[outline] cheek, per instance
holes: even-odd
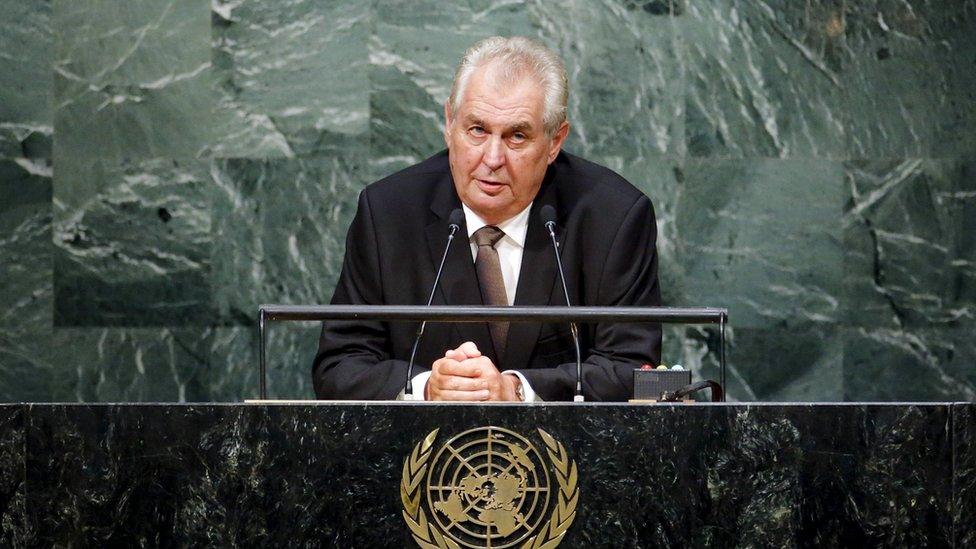
[[[513,169],[513,174],[517,181],[519,187],[524,187],[531,186],[532,182],[541,179],[547,167],[546,157],[534,154],[522,153],[515,157],[510,163]]]
[[[466,146],[461,148],[459,156],[459,160],[462,167],[469,172],[474,170],[480,162],[481,157],[478,147]]]

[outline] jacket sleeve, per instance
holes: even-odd
[[[606,254],[593,254],[593,261],[603,257],[595,301],[581,304],[592,306],[631,306],[656,307],[661,305],[656,244],[657,231],[653,207],[649,199],[643,195],[636,200],[622,220],[610,242]],[[583,342],[583,393],[588,401],[624,401],[631,398],[633,389],[633,369],[645,363],[658,364],[661,356],[661,328],[659,323],[599,323],[588,330],[581,326],[581,335],[590,343]],[[520,370],[540,397],[547,401],[571,400],[575,391],[576,377],[576,361],[551,367]]]
[[[320,399],[352,399],[357,400],[394,399],[403,388],[407,365],[406,361],[391,359],[392,353],[388,323],[373,321],[323,321],[318,351],[313,363],[313,381],[316,397]],[[369,305],[384,303],[384,295],[379,244],[368,197],[365,191],[360,194],[357,212],[348,232],[342,269],[331,303]],[[417,368],[414,374],[422,372],[425,368]]]

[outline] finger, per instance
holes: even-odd
[[[488,382],[482,378],[474,378],[455,376],[440,376],[436,382],[439,390],[468,391],[488,390]]]
[[[444,362],[440,365],[439,370],[440,375],[445,376],[458,376],[468,378],[476,378],[481,376],[483,370],[483,366],[476,362],[471,361],[476,359],[468,359],[462,362],[448,359],[442,359]]]
[[[471,391],[447,391],[431,392],[432,400],[451,401],[486,401],[489,397],[489,393],[487,390]]]
[[[462,343],[457,350],[461,352],[468,358],[473,358],[481,356],[481,351],[477,348],[476,344],[470,341]]]
[[[459,362],[451,358],[442,358],[437,360],[433,363],[431,368],[432,372],[432,377],[437,375],[443,371],[447,368],[449,368],[453,365],[459,364]]]
[[[480,356],[478,357],[465,359],[459,363],[462,366],[472,366],[478,368],[481,376],[497,376],[499,373],[493,362],[488,357]]]

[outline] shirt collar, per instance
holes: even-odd
[[[496,225],[501,230],[505,233],[505,239],[509,239],[520,247],[524,247],[528,227],[529,215],[532,204],[531,202],[529,205],[516,215]],[[488,224],[476,213],[466,205],[462,203],[463,210],[469,238],[478,230]]]

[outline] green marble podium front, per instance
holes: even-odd
[[[571,520],[561,537],[563,547],[754,546],[966,546],[976,544],[976,455],[970,443],[976,430],[975,404],[749,404],[640,405],[584,403],[474,405],[352,402],[348,403],[199,405],[129,404],[87,405],[7,405],[0,407],[0,448],[4,465],[0,479],[3,546],[285,546],[402,547],[417,544],[405,518],[424,510],[428,535],[434,528],[449,541],[473,506],[498,520],[491,532],[529,533],[521,521],[550,525],[555,510]],[[453,500],[449,489],[412,505],[429,479],[461,489]],[[485,475],[486,439],[496,444],[491,458],[508,462]],[[456,457],[480,453],[469,471],[458,467]],[[512,547],[553,534],[553,526],[546,532],[537,529]],[[443,477],[417,473],[422,466],[456,472]],[[553,488],[546,500],[529,493],[546,483]]]

